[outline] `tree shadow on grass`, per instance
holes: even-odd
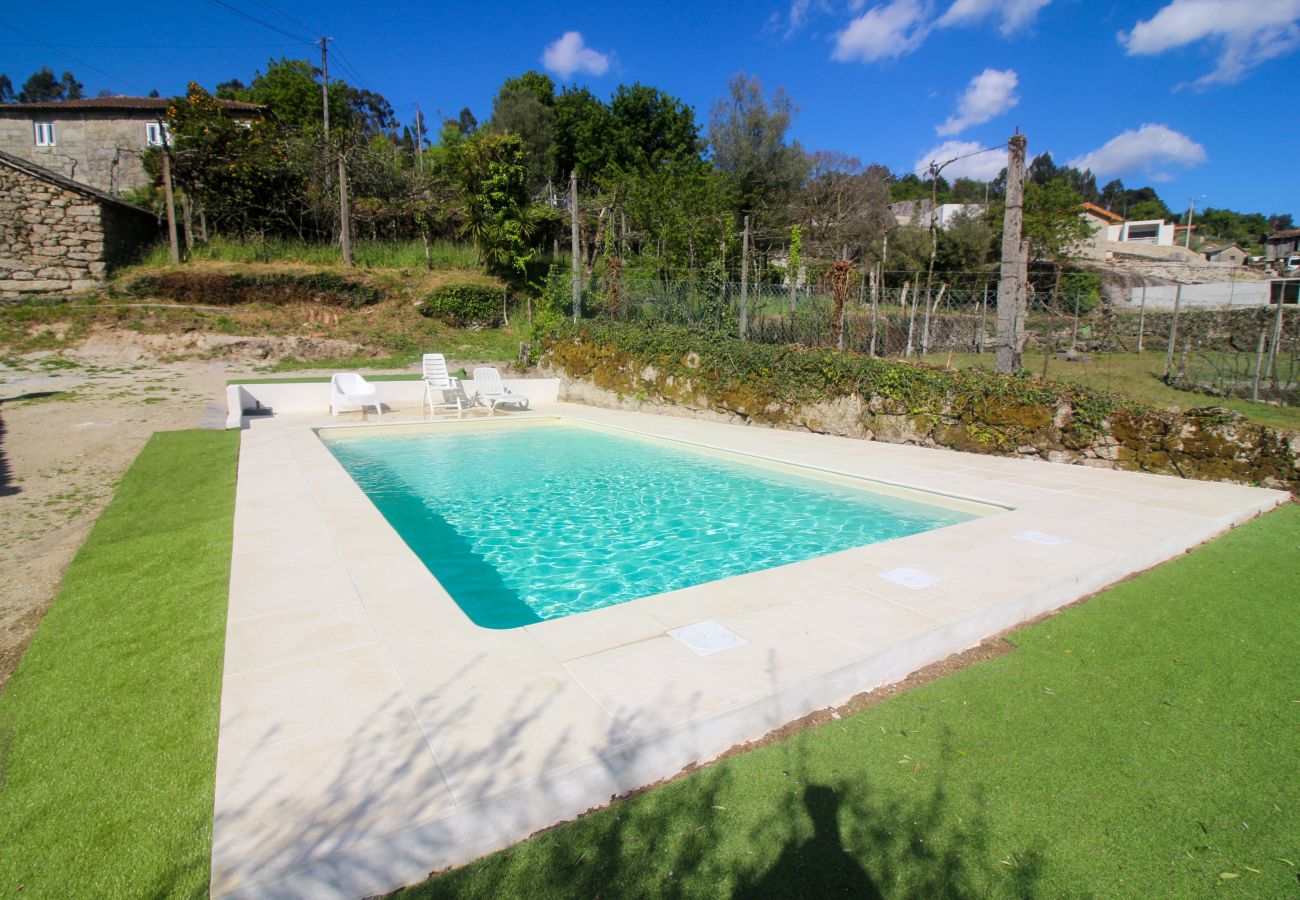
[[[760,770],[732,759],[535,836],[523,843],[394,894],[400,898],[532,896],[810,898],[957,898],[989,895],[1035,897],[1042,874],[1041,855],[1033,848],[1011,855],[992,848],[980,795],[970,803],[954,803],[942,774],[927,779],[916,791],[902,790],[859,773],[827,779],[806,775],[802,742],[798,738],[753,752],[762,756]],[[783,775],[775,797],[755,793],[755,783],[769,783]]]

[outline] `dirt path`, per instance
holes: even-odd
[[[57,591],[64,573],[121,477],[154,431],[200,427],[205,422],[224,422],[224,389],[227,379],[252,373],[251,365],[276,358],[274,337],[242,341],[222,335],[160,336],[116,331],[98,333],[77,349],[27,355],[0,365],[0,573],[0,690],[6,683]],[[187,352],[208,358],[176,359]]]

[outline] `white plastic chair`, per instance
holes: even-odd
[[[438,408],[456,409],[458,418],[462,417],[465,406],[469,405],[469,401],[459,380],[449,374],[448,368],[443,354],[432,353],[423,355],[422,360],[424,383],[424,407],[428,412],[428,417],[433,417]],[[441,403],[435,400],[435,390],[441,394]]]
[[[474,369],[475,402],[487,406],[490,415],[494,414],[498,406],[510,407],[526,410],[529,404],[528,397],[510,392],[503,384],[499,371],[493,367],[479,367]]]
[[[382,416],[381,404],[376,386],[369,383],[356,372],[335,373],[331,379],[331,389],[330,410],[332,416],[337,416],[340,408],[345,406],[360,407],[364,415],[365,408],[373,406],[378,417]]]

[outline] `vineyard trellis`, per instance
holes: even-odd
[[[936,282],[927,293],[923,276],[898,275],[890,283],[856,271],[838,309],[832,281],[794,286],[766,282],[742,284],[701,277],[689,282],[627,276],[588,279],[583,293],[585,309],[592,315],[645,324],[665,323],[738,334],[742,300],[747,314],[746,338],[754,342],[844,349],[883,357],[933,359],[933,354],[993,353],[995,343],[997,282],[968,280],[965,287]],[[1176,387],[1206,394],[1296,404],[1300,390],[1300,316],[1295,305],[1241,308],[1143,312],[1117,308],[1088,293],[1031,293],[1027,337],[1030,347],[1044,352],[1044,370],[1049,359],[1082,360],[1094,353],[1148,351],[1167,352],[1174,338],[1165,380]]]

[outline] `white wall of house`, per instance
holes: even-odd
[[[1172,246],[1174,242],[1175,225],[1159,220],[1139,220],[1137,221],[1126,221],[1118,225],[1109,226],[1107,230],[1107,239],[1112,241],[1151,244],[1162,246]]]

